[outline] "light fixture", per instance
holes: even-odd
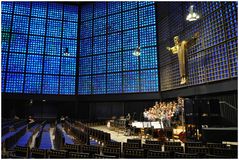
[[[64,55],[67,56],[69,55],[68,48],[65,48]]]
[[[140,56],[141,52],[140,54],[140,47],[138,47],[134,50],[133,55],[136,56]]]
[[[198,14],[193,11],[193,7],[195,6],[191,5],[189,9],[189,13],[186,18],[187,21],[194,21],[200,18],[199,14]]]

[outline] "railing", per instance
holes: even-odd
[[[225,101],[219,101],[221,113],[221,116],[232,123],[236,125],[237,125],[237,115],[238,111],[237,111],[238,109],[229,103]]]

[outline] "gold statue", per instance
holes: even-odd
[[[165,48],[173,53],[178,55],[179,66],[180,72],[180,76],[181,80],[180,84],[185,84],[187,83],[186,66],[186,59],[185,55],[187,51],[187,47],[188,48],[194,44],[195,44],[196,40],[199,36],[199,32],[198,32],[194,34],[194,35],[191,40],[186,40],[180,41],[179,36],[175,36],[174,39],[175,46],[171,47],[172,48],[168,47]]]

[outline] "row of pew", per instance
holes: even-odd
[[[74,143],[72,139],[65,131],[62,126],[62,124],[57,124],[55,132],[55,141],[54,139],[55,144],[55,148],[60,149],[62,149],[65,144],[74,144]]]

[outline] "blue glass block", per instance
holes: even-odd
[[[31,54],[27,55],[27,59],[26,70],[27,73],[42,73],[43,60],[43,56],[41,55],[29,55]]]
[[[111,74],[108,74],[107,77],[107,93],[109,94],[118,93],[122,93],[122,73],[115,73]]]
[[[44,74],[59,74],[60,66],[60,57],[46,56],[45,55],[44,64]]]
[[[6,85],[6,89],[5,91],[9,93],[21,93],[23,92],[23,88],[24,74],[12,73],[7,73]]]
[[[11,53],[9,54],[8,67],[8,72],[24,72],[25,67],[25,63],[26,55],[24,54],[19,54]]]
[[[73,58],[62,57],[61,60],[61,74],[64,75],[75,75],[76,73],[76,60],[77,59]]]
[[[77,39],[77,28],[78,24],[77,23],[69,22],[64,22],[63,25],[63,38],[68,38]]]
[[[60,94],[69,95],[74,95],[75,93],[75,77],[69,76],[61,76],[60,79]]]
[[[106,36],[100,36],[98,37],[94,37],[93,52],[93,54],[101,54],[106,53]]]
[[[2,51],[8,51],[9,44],[10,34],[8,33],[2,33],[1,37],[2,35],[1,39],[2,37],[1,42]]]
[[[78,22],[78,6],[70,5],[64,5],[64,20],[69,21]]]
[[[139,25],[142,26],[146,26],[154,24],[156,24],[155,13],[155,8],[153,4],[152,6],[150,6],[142,8],[139,9]]]
[[[92,93],[95,94],[105,94],[106,92],[106,75],[104,74],[102,75],[96,75],[92,76]]]
[[[117,14],[109,16],[108,17],[108,23],[107,30],[108,28],[108,33],[113,33],[119,31],[121,31],[122,27],[121,18],[121,14]]]
[[[92,38],[90,38],[88,39],[80,40],[80,55],[81,57],[84,56],[92,55]]]
[[[10,51],[13,52],[19,52],[26,53],[26,47],[27,39],[27,35],[12,34],[11,38],[11,42]]]
[[[18,16],[14,15],[13,20],[12,32],[19,33],[23,33],[27,34],[28,32],[28,28],[29,28],[28,26],[29,22],[29,18],[27,17],[22,16]]]
[[[91,76],[81,76],[79,77],[79,81],[78,94],[81,95],[86,95],[91,94]]]
[[[1,18],[2,22],[1,24],[2,30],[2,32],[10,32],[12,19],[12,15],[6,14],[2,14],[2,18],[1,16],[2,20]]]
[[[46,50],[45,54],[52,55],[59,55],[60,57],[61,53],[61,39],[55,38],[46,38]]]
[[[93,4],[86,4],[88,5],[83,5],[81,8],[81,21],[84,21],[93,19]]]
[[[59,77],[59,76],[44,75],[43,78],[43,87],[42,85],[43,90],[42,93],[45,94],[58,94]]]
[[[122,56],[121,52],[116,52],[118,53],[112,53],[107,55],[107,71],[108,73],[113,72],[121,72],[122,70]]]
[[[132,2],[128,1],[126,2],[122,2],[122,7],[123,11],[130,10],[138,7],[137,3],[138,5],[138,3],[134,1],[130,1]]]
[[[121,51],[122,47],[122,39],[121,41],[122,34],[120,33],[114,33],[116,34],[112,34],[108,35],[108,52],[110,52]]]
[[[134,56],[133,54],[134,50],[130,50],[128,51],[124,51],[123,54],[123,71],[136,70],[140,69],[139,68],[139,58],[138,56]]]
[[[35,18],[31,18],[30,25],[30,34],[39,35],[43,35],[44,37],[45,33],[46,19]]]
[[[1,5],[2,13],[12,13],[13,11],[13,2],[8,2],[4,1],[6,2],[1,2]]]
[[[28,49],[28,53],[41,54],[45,53],[44,52],[44,37],[36,36],[29,36]]]
[[[94,36],[106,34],[106,17],[102,17],[104,18],[95,19],[94,22]]]
[[[153,48],[144,48],[139,51],[141,52],[140,59],[140,67],[141,69],[145,69],[158,68],[157,57],[157,48],[155,47],[151,47]]]
[[[106,15],[106,2],[98,2],[94,3],[94,18],[101,17]]]
[[[6,75],[5,77],[5,72],[1,72],[1,91],[4,92],[5,92],[5,79]]]
[[[140,77],[141,91],[142,92],[158,92],[158,70],[156,69],[154,70],[145,70],[141,71]]]
[[[105,54],[103,55],[93,56],[93,74],[94,74],[106,73],[106,56]]]
[[[108,2],[108,14],[112,14],[121,12],[121,2],[116,2],[110,1],[112,2]]]
[[[80,37],[81,39],[85,38],[92,37],[92,21],[85,21],[87,22],[82,22],[81,25]]]
[[[138,29],[134,29],[136,30],[131,30],[123,32],[123,48],[124,50],[131,49],[136,49],[138,46]]]
[[[61,37],[62,27],[62,21],[48,20],[47,25],[47,34],[45,35],[50,36],[57,37]]]
[[[42,75],[30,74],[26,74],[25,79],[24,93],[36,94],[40,94],[41,92],[41,87]]]
[[[65,56],[72,57],[76,57],[77,45],[77,40],[63,39],[62,44],[62,55]],[[68,49],[68,55],[65,55],[64,52],[66,49],[67,47]]]
[[[140,7],[150,5],[152,5],[156,2],[152,1],[141,1],[139,2],[138,2]]]
[[[15,2],[15,5],[14,14],[25,15],[30,15],[30,2]]]
[[[62,20],[63,10],[63,4],[57,3],[48,3],[48,18],[53,19],[55,19]]]
[[[132,93],[139,92],[139,73],[138,71],[136,72],[124,72],[123,75],[123,92],[126,93]]]
[[[157,42],[156,44],[156,26],[152,26],[148,27],[140,28],[140,47],[155,46],[156,46]]]
[[[1,68],[2,72],[6,71],[7,59],[7,53],[5,52],[1,52]]]
[[[132,11],[123,12],[123,28],[124,30],[128,29],[137,28],[138,26],[138,21],[137,10],[130,10]]]
[[[45,2],[32,2],[32,8],[31,15],[35,17],[39,17],[46,18],[47,8],[47,3]]]
[[[87,75],[91,74],[92,62],[92,57],[86,57],[84,58],[80,58],[79,63],[79,74],[82,75]]]

